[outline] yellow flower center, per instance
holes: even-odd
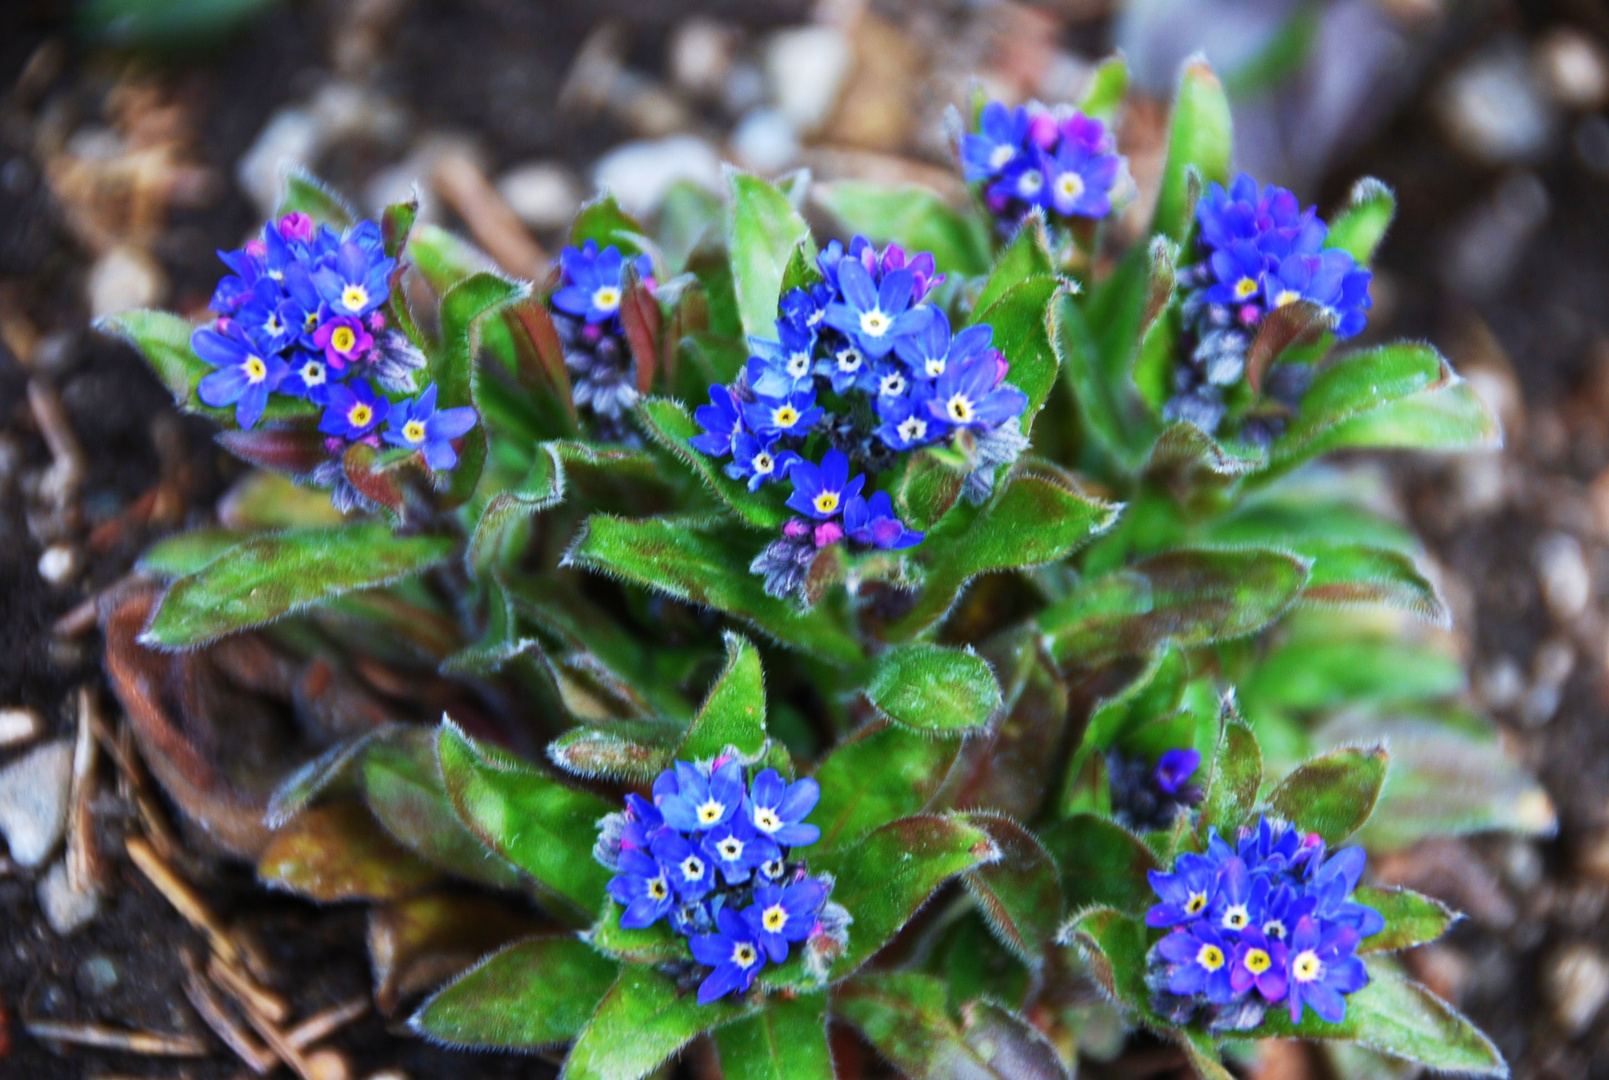
[[[261,382],[266,377],[267,369],[265,362],[259,357],[254,355],[247,358],[244,367],[248,380],[253,384]]]
[[[992,150],[989,159],[990,167],[997,172],[1014,158],[1016,151],[1015,147],[1009,144],[999,144]]]
[[[1243,300],[1248,298],[1257,292],[1258,286],[1256,280],[1249,277],[1244,277],[1235,284],[1234,294],[1237,299]]]
[[[835,511],[839,504],[839,495],[835,492],[822,492],[814,498],[813,505],[817,512],[823,514],[829,514]]]
[[[1248,951],[1244,960],[1244,965],[1248,971],[1255,975],[1259,975],[1267,971],[1272,965],[1271,955],[1265,950],[1255,948]]]
[[[1184,908],[1185,912],[1190,915],[1194,915],[1199,913],[1207,906],[1207,899],[1205,895],[1201,893],[1195,893],[1190,895]]]
[[[405,439],[411,443],[420,443],[424,441],[426,436],[426,430],[424,424],[417,420],[412,420],[404,425],[402,433]]]
[[[1214,972],[1220,969],[1224,964],[1225,958],[1221,949],[1215,945],[1204,944],[1198,952],[1197,962],[1201,967],[1210,972]]]
[[[593,304],[599,311],[612,312],[618,308],[621,300],[621,292],[619,288],[612,286],[604,286],[597,289],[594,293],[592,299]]]
[[[317,328],[319,318],[317,310],[308,312],[304,319],[304,332],[310,332]]]
[[[973,418],[974,412],[973,406],[969,399],[960,394],[955,394],[947,404],[947,411],[952,420],[958,423],[967,423]]]
[[[353,312],[361,311],[367,304],[369,300],[369,294],[362,285],[352,284],[345,287],[341,294],[341,302],[344,307]]]
[[[1307,950],[1298,955],[1292,965],[1292,973],[1297,980],[1303,982],[1311,982],[1317,980],[1322,973],[1323,966],[1313,950]]]
[[[879,310],[873,310],[860,314],[860,325],[862,332],[873,337],[880,337],[890,329],[892,320]]]
[[[349,424],[356,429],[368,426],[373,418],[373,408],[365,403],[357,403],[349,410],[348,417]]]
[[[335,329],[331,336],[331,343],[337,352],[345,353],[351,350],[356,342],[356,335],[350,327],[342,326]]]
[[[784,405],[775,409],[773,413],[773,423],[780,428],[790,428],[796,424],[800,418],[800,414],[797,409],[789,405]]]
[[[697,809],[697,815],[701,823],[708,825],[713,824],[719,820],[724,808],[718,801],[710,800],[701,805]]]
[[[666,884],[662,877],[657,877],[648,882],[647,888],[650,897],[655,900],[664,899],[668,892]]]
[[[1275,303],[1275,307],[1282,307],[1297,301],[1301,298],[1299,293],[1293,290],[1283,290],[1276,296]]]
[[[739,943],[734,949],[732,956],[733,961],[741,968],[746,968],[753,965],[757,958],[757,953],[753,946],[747,943]]]
[[[1083,194],[1085,189],[1085,184],[1081,176],[1076,173],[1068,172],[1058,177],[1056,184],[1059,196],[1067,200],[1075,200]]]
[[[764,927],[771,932],[779,932],[786,923],[787,915],[781,905],[774,905],[764,911],[762,918]]]

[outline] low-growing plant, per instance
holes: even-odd
[[[1369,179],[1328,223],[1286,191],[1230,174],[1230,114],[1221,86],[1200,62],[1182,71],[1155,205],[1145,227],[1113,135],[1127,76],[1114,59],[1075,109],[977,102],[956,124],[958,162],[974,198],[959,209],[927,189],[728,173],[725,200],[677,186],[650,231],[605,195],[584,207],[548,280],[507,280],[464,243],[398,205],[366,223],[308,177],[291,176],[282,213],[227,263],[208,326],[144,311],[105,324],[140,348],[182,407],[217,420],[223,446],[257,468],[231,496],[229,524],[163,540],[141,563],[167,586],[141,637],[152,650],[197,650],[234,635],[259,635],[298,657],[333,651],[387,684],[456,687],[439,728],[425,691],[284,779],[272,800],[264,880],[321,899],[370,898],[421,937],[463,929],[485,899],[428,891],[446,878],[476,884],[542,916],[422,1003],[410,1022],[422,1036],[455,1045],[526,1050],[567,1045],[565,1076],[637,1080],[706,1034],[726,1076],[831,1077],[828,1021],[849,1025],[905,1075],[1063,1076],[1140,1026],[1180,1046],[1202,1076],[1227,1077],[1219,1052],[1268,1036],[1324,1043],[1340,1076],[1379,1076],[1382,1055],[1456,1073],[1504,1074],[1496,1048],[1391,956],[1439,936],[1457,916],[1432,898],[1364,884],[1366,857],[1442,833],[1548,828],[1545,800],[1465,705],[1445,606],[1373,474],[1319,460],[1342,450],[1491,447],[1499,437],[1492,415],[1430,345],[1335,348],[1365,328],[1371,261],[1395,209],[1389,189]],[[806,209],[850,234],[819,248]]]

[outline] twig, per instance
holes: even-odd
[[[274,1053],[304,1080],[319,1080],[319,1076],[310,1066],[307,1058],[299,1048],[289,1043],[284,1034],[270,1021],[252,1008],[249,1002],[238,998],[247,1020]]]
[[[98,616],[99,595],[92,595],[61,616],[52,626],[52,635],[58,638],[69,639],[80,637],[95,627]]]
[[[145,837],[130,835],[125,842],[131,859],[156,888],[185,919],[207,936],[213,951],[226,961],[239,964],[242,952],[216,917],[200,898],[152,849]]]
[[[30,408],[51,453],[53,459],[42,486],[43,491],[55,504],[59,512],[66,509],[81,482],[85,472],[85,457],[54,386],[40,378],[29,379],[28,390]]]
[[[94,841],[92,803],[97,745],[94,733],[97,722],[97,712],[92,689],[86,685],[79,688],[77,734],[72,767],[65,865],[69,887],[75,894],[83,895],[98,891],[104,877],[100,857]]]
[[[190,1057],[207,1057],[212,1052],[202,1039],[188,1035],[170,1035],[141,1031],[133,1031],[96,1024],[24,1019],[24,1028],[33,1038],[90,1047],[122,1051],[147,1056]]]
[[[186,971],[183,988],[187,997],[198,1014],[219,1037],[257,1075],[266,1075],[278,1065],[279,1059],[271,1050],[256,1041],[229,1013],[223,1002],[202,977],[194,957],[187,951],[181,955]]]
[[[461,217],[475,238],[503,269],[522,278],[535,278],[549,262],[546,253],[532,237],[518,217],[476,164],[464,153],[450,152],[440,158],[433,172],[433,186]]]
[[[361,1017],[368,1011],[370,1003],[368,997],[357,997],[347,1002],[332,1007],[305,1019],[287,1031],[285,1036],[288,1043],[300,1049],[309,1047],[331,1035],[341,1028]]]
[[[249,975],[214,955],[208,965],[207,974],[214,982],[273,1023],[282,1024],[290,1017],[290,1007],[282,997],[256,984]]]

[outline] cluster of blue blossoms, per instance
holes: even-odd
[[[785,596],[801,588],[817,551],[846,540],[870,549],[899,550],[918,544],[925,536],[897,519],[887,491],[866,492],[869,477],[892,468],[902,453],[948,440],[965,449],[973,466],[964,490],[975,501],[991,491],[996,466],[1013,461],[1025,445],[1019,422],[1027,396],[1005,381],[1010,365],[992,344],[992,328],[983,324],[953,332],[945,312],[928,300],[941,279],[930,253],[911,257],[896,244],[879,251],[858,235],[847,248],[835,240],[817,256],[821,281],[791,290],[781,298],[774,339],[750,338],[753,353],[733,384],[710,387],[710,402],[694,413],[704,432],[690,440],[691,447],[713,457],[731,457],[725,473],[756,491],[762,484],[787,480],[793,489],[785,504],[798,515],[752,565],[772,595]],[[809,455],[824,446],[819,462]]]
[[[1347,251],[1324,247],[1329,228],[1312,207],[1302,208],[1294,193],[1271,184],[1260,187],[1254,179],[1243,173],[1227,189],[1214,182],[1197,205],[1199,262],[1180,271],[1179,286],[1187,291],[1182,310],[1188,337],[1185,359],[1176,369],[1176,394],[1164,411],[1168,419],[1186,420],[1213,434],[1225,417],[1225,390],[1241,381],[1250,344],[1267,315],[1299,300],[1317,306],[1330,321],[1337,338],[1354,337],[1366,324],[1371,276]],[[1254,412],[1241,427],[1241,438],[1264,445],[1282,430],[1282,417],[1297,406],[1311,376],[1304,365],[1280,365],[1270,372],[1264,388],[1273,406],[1264,416]]]
[[[611,245],[601,249],[590,239],[579,248],[566,246],[559,258],[560,280],[550,299],[555,325],[563,350],[575,406],[590,418],[597,437],[610,441],[633,442],[636,438],[625,417],[638,401],[636,364],[620,323],[620,310],[625,297],[627,260],[619,249]],[[630,263],[642,285],[651,291],[655,286],[650,258],[641,254]]]
[[[1346,1012],[1344,997],[1369,983],[1368,971],[1355,952],[1361,940],[1381,931],[1385,921],[1378,911],[1351,899],[1366,864],[1364,849],[1350,846],[1329,854],[1318,834],[1303,834],[1284,822],[1264,817],[1232,847],[1212,829],[1206,854],[1180,854],[1171,873],[1151,872],[1150,881],[1160,901],[1146,914],[1149,927],[1172,929],[1150,951],[1147,976],[1157,1013],[1180,1025],[1201,1014],[1211,1030],[1247,1030],[1260,1024],[1268,1007],[1285,1003],[1293,1024],[1300,1022],[1305,1006],[1326,1022],[1341,1022]]]
[[[1114,191],[1124,174],[1123,158],[1114,151],[1115,140],[1104,123],[1074,110],[1052,111],[1040,105],[1010,108],[999,102],[989,102],[980,113],[977,131],[962,134],[959,147],[964,180],[983,184],[984,201],[1002,231],[1010,232],[1033,207],[1063,219],[1079,218],[1100,219],[1112,212]]]
[[[220,281],[209,304],[217,320],[193,332],[192,345],[198,357],[216,369],[200,380],[197,393],[207,406],[233,407],[239,427],[250,430],[262,417],[273,394],[310,401],[323,409],[319,425],[332,456],[339,457],[348,442],[390,445],[419,452],[433,470],[449,470],[458,463],[452,442],[476,426],[476,411],[468,407],[438,409],[435,386],[414,397],[414,373],[424,366],[424,357],[403,332],[388,325],[384,313],[398,261],[385,254],[379,225],[366,220],[340,234],[298,212],[269,223],[241,249],[218,253],[231,272]]]
[[[805,861],[794,859],[794,852],[819,840],[820,828],[804,821],[819,800],[819,785],[808,778],[789,783],[773,769],[762,769],[748,783],[742,762],[725,755],[703,766],[678,761],[654,780],[651,801],[628,793],[625,811],[604,817],[594,855],[615,874],[608,886],[609,895],[623,907],[619,921],[624,929],[643,929],[665,918],[674,931],[688,939],[693,959],[711,970],[699,984],[698,999],[703,1005],[729,994],[746,992],[766,964],[786,961],[790,945],[804,944],[807,965],[838,955],[847,940],[848,913],[828,900],[831,878],[810,876]]]

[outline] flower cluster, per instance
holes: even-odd
[[[1010,365],[992,343],[992,328],[984,324],[953,332],[945,311],[928,301],[941,278],[929,253],[911,257],[895,244],[879,252],[862,236],[846,248],[835,240],[817,256],[821,281],[791,290],[781,299],[774,339],[750,338],[753,354],[732,385],[711,387],[709,403],[694,412],[703,432],[689,441],[693,448],[712,457],[731,457],[725,473],[756,490],[765,483],[787,480],[793,488],[786,505],[798,515],[753,564],[773,595],[784,596],[800,588],[817,551],[846,540],[862,547],[895,550],[917,545],[924,536],[898,520],[887,491],[866,491],[870,478],[893,467],[900,454],[951,439],[966,447],[973,466],[965,491],[978,500],[990,491],[996,466],[1013,461],[1025,445],[1018,421],[1027,397],[1005,380]]]
[[[983,184],[985,204],[1004,232],[1013,228],[1035,206],[1060,218],[1104,219],[1113,209],[1114,192],[1124,175],[1123,158],[1114,151],[1115,141],[1104,123],[1072,109],[1053,111],[1039,105],[1010,108],[999,102],[989,102],[978,117],[978,130],[961,135],[959,151],[965,181]]]
[[[1260,188],[1254,179],[1243,173],[1227,189],[1214,182],[1196,207],[1200,261],[1180,271],[1179,284],[1187,293],[1182,310],[1188,337],[1186,361],[1176,369],[1176,396],[1166,405],[1167,418],[1188,420],[1209,433],[1215,432],[1225,413],[1224,391],[1242,378],[1249,346],[1268,314],[1299,300],[1315,305],[1328,317],[1339,339],[1359,334],[1366,322],[1371,274],[1343,250],[1324,247],[1329,228],[1312,207],[1303,209],[1294,193],[1270,184]],[[1308,369],[1287,365],[1271,371],[1264,391],[1285,410],[1293,409],[1306,389]],[[1262,444],[1278,434],[1279,423],[1262,421],[1244,424],[1241,437]]]
[[[711,971],[699,985],[698,999],[703,1005],[731,993],[745,993],[766,964],[786,961],[790,945],[804,944],[807,963],[836,956],[846,942],[847,912],[828,901],[831,878],[810,876],[806,863],[793,852],[820,839],[820,828],[804,821],[819,800],[819,786],[810,778],[789,783],[773,769],[762,769],[748,782],[741,760],[725,755],[703,766],[678,761],[652,784],[652,801],[628,793],[625,811],[603,818],[595,856],[615,874],[607,887],[612,898],[623,906],[619,924],[628,930],[647,927],[665,918],[675,932],[687,938],[693,958]]]
[[[1186,812],[1201,802],[1203,793],[1199,785],[1190,782],[1200,765],[1200,754],[1192,748],[1167,750],[1153,766],[1142,757],[1130,757],[1115,751],[1107,752],[1106,759],[1113,814],[1119,823],[1136,830],[1146,831],[1169,828],[1179,812]]]
[[[1383,929],[1383,916],[1351,898],[1365,866],[1365,851],[1355,846],[1328,853],[1318,834],[1303,834],[1284,822],[1263,817],[1254,829],[1245,830],[1233,848],[1212,829],[1206,854],[1180,854],[1171,873],[1152,871],[1149,879],[1160,901],[1146,914],[1149,927],[1171,929],[1150,951],[1148,978],[1158,1013],[1181,1025],[1201,1012],[1212,1030],[1248,1030],[1260,1023],[1268,1006],[1286,1004],[1293,1024],[1300,1022],[1305,1006],[1327,1022],[1339,1022],[1345,1015],[1344,997],[1368,984],[1368,971],[1354,953],[1361,940]]]
[[[262,418],[272,394],[304,399],[323,409],[319,426],[336,458],[349,442],[381,443],[419,452],[432,469],[449,470],[458,463],[453,441],[474,428],[478,417],[470,407],[439,409],[434,385],[414,398],[414,372],[424,366],[424,357],[403,332],[388,325],[384,310],[398,261],[385,254],[379,225],[366,220],[340,234],[298,212],[270,223],[241,249],[218,253],[231,272],[218,283],[210,305],[217,318],[192,334],[193,351],[215,370],[202,378],[196,391],[205,405],[234,408],[238,426],[249,430]]]
[[[560,282],[550,299],[576,406],[592,417],[597,436],[609,441],[629,441],[634,436],[624,417],[638,402],[636,365],[621,326],[620,309],[625,297],[625,255],[611,244],[600,251],[596,242],[588,239],[581,248],[566,247],[559,256]],[[655,287],[650,257],[641,255],[631,262],[640,282],[650,290]]]

